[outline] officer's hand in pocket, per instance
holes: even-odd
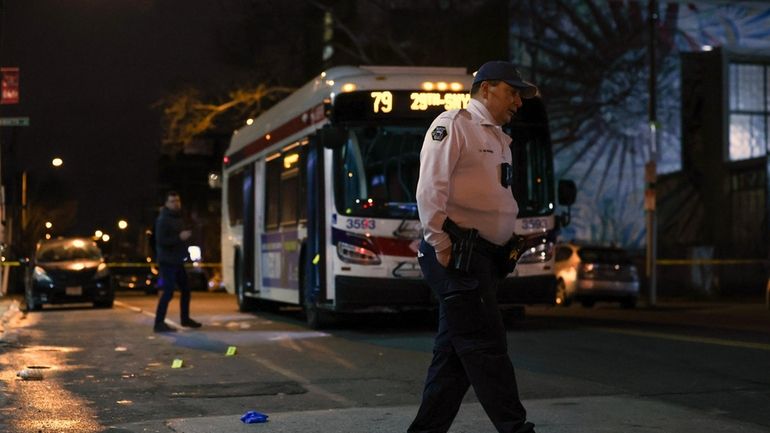
[[[436,251],[436,256],[437,260],[442,267],[447,268],[449,264],[451,256],[451,247],[440,251]]]

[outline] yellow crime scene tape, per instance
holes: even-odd
[[[149,266],[157,266],[157,263],[153,262],[139,262],[133,263],[129,262],[119,263],[111,263],[107,262],[109,263],[105,263],[107,267],[112,268],[138,267]],[[213,263],[215,262],[207,263],[185,263],[185,267],[194,268],[220,268],[222,263]],[[21,266],[21,263],[18,261],[4,261],[0,262],[0,266],[5,266],[10,267]]]
[[[660,266],[700,265],[741,265],[764,264],[769,264],[770,260],[766,259],[659,259],[654,262]]]

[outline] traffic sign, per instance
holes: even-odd
[[[0,126],[30,126],[30,121],[29,117],[0,117]]]

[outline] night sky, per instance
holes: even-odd
[[[20,104],[0,106],[1,117],[29,116],[32,126],[25,128],[3,128],[5,178],[8,183],[17,182],[21,170],[27,169],[32,195],[35,187],[56,184],[56,192],[78,201],[77,217],[67,234],[91,234],[97,228],[114,233],[118,219],[125,218],[133,228],[153,221],[140,221],[147,211],[162,204],[156,186],[161,132],[161,110],[152,106],[169,90],[188,83],[207,85],[229,69],[217,59],[215,45],[217,28],[226,19],[220,2],[180,0],[151,1],[147,0],[5,0],[0,30],[0,65],[20,67]],[[55,170],[49,163],[55,155],[64,159],[64,167]]]

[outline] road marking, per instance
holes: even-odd
[[[310,391],[324,396],[329,399],[346,406],[355,406],[354,402],[341,395],[328,391],[327,391],[320,387],[312,384],[308,379],[298,374],[277,365],[263,358],[256,357],[254,360],[266,368],[284,376],[300,384]]]
[[[734,347],[770,351],[770,344],[749,342],[706,337],[697,337],[678,334],[670,334],[658,332],[632,330],[615,328],[596,327],[598,328],[590,328],[601,331],[620,334],[677,341],[716,345],[730,347]]]
[[[343,405],[352,407],[356,405],[354,402],[341,395],[325,390],[318,386],[314,385],[306,378],[287,369],[281,367],[263,358],[256,357],[254,360],[266,368],[297,382],[310,391],[324,396],[329,399]],[[134,306],[116,300],[115,305],[155,318],[155,314]],[[180,326],[167,318],[166,322],[178,327]]]
[[[153,313],[123,302],[115,300],[114,304],[122,308],[126,308],[135,312],[143,314],[150,317],[154,319],[157,316]],[[177,328],[181,328],[181,325],[177,323],[170,319],[166,318],[165,323],[169,324]]]

